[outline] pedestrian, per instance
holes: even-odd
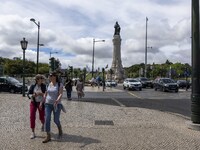
[[[33,139],[36,137],[35,132],[35,128],[36,112],[38,109],[39,113],[39,118],[42,124],[41,131],[44,131],[44,124],[45,120],[44,116],[45,114],[43,102],[43,98],[46,91],[46,86],[43,82],[44,78],[45,77],[39,74],[35,76],[35,83],[31,85],[28,91],[27,95],[30,100],[31,98],[30,107],[30,127],[32,131],[30,138]]]
[[[98,87],[99,88],[100,88],[100,84],[101,80],[100,76],[97,76],[96,80]]]
[[[45,130],[47,134],[46,138],[41,142],[46,143],[50,141],[51,141],[51,133],[50,135],[51,127],[51,115],[53,111],[54,119],[54,123],[57,125],[58,129],[58,138],[62,138],[62,135],[63,133],[60,121],[60,116],[61,110],[63,106],[62,105],[61,100],[63,93],[63,84],[59,82],[57,73],[56,72],[52,72],[51,74],[50,72],[49,78],[50,82],[45,93],[44,100],[45,98]]]
[[[84,98],[84,91],[83,93],[84,85],[82,79],[80,78],[77,82],[76,88],[77,92],[78,99],[82,98],[83,96]]]
[[[67,99],[70,100],[72,100],[71,97],[72,90],[73,84],[72,80],[69,78],[67,78],[65,83],[65,87],[67,95]]]

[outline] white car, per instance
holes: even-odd
[[[110,87],[116,87],[117,86],[117,82],[113,80],[106,80],[105,82],[105,86]]]
[[[125,89],[132,90],[130,89],[134,90],[138,90],[141,91],[142,90],[142,86],[141,82],[136,79],[132,78],[128,78],[124,80],[123,84],[123,88]]]

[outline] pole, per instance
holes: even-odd
[[[145,78],[147,75],[147,26],[148,18],[146,16],[146,30],[145,43]]]
[[[103,81],[102,85],[103,87],[103,92],[105,88],[105,77],[104,76],[105,70],[106,69],[102,68],[103,77]]]
[[[25,50],[23,50],[23,83],[22,92],[24,98],[25,96]]]
[[[39,57],[39,38],[40,26],[40,22],[37,23],[39,24],[35,24],[38,26],[38,33],[37,46],[37,67],[36,65],[37,69],[36,67],[36,72],[38,75],[38,71]]]
[[[93,76],[94,72],[93,74],[94,70],[94,53],[95,43],[95,39],[93,39],[93,49],[92,62],[92,78]]]
[[[191,103],[191,121],[194,123],[200,124],[200,90],[199,86],[200,80],[200,72],[199,68],[200,60],[200,46],[199,39],[200,41],[199,34],[199,0],[192,0],[192,86]]]

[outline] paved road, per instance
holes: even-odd
[[[170,110],[164,110],[159,107],[165,108],[168,104],[162,106],[165,99],[143,99],[135,97],[127,92],[122,90],[108,89],[104,92],[98,89],[87,89],[86,90],[86,97],[79,101],[76,98],[75,92],[73,93],[74,101],[67,101],[65,97],[63,97],[63,105],[66,107],[67,113],[62,113],[61,118],[64,134],[63,139],[59,141],[56,138],[57,129],[52,122],[52,141],[46,144],[41,143],[46,133],[40,132],[40,126],[37,118],[37,125],[36,132],[37,138],[33,140],[29,139],[30,134],[29,121],[29,100],[18,94],[13,94],[1,93],[0,96],[0,142],[1,140],[0,149],[5,150],[81,150],[130,150],[134,149],[138,150],[142,149],[147,150],[159,150],[163,149],[170,150],[196,150],[200,149],[200,141],[199,143],[200,132],[193,130],[187,128],[187,123],[190,119],[183,114],[174,112]],[[177,99],[171,99],[172,103],[177,100],[177,104],[180,104]],[[134,94],[140,94],[135,91]],[[120,98],[124,96],[125,98]]]
[[[156,110],[169,112],[174,113],[185,116],[186,117],[190,117],[191,113],[191,111],[190,107],[191,103],[190,99],[191,91],[179,90],[179,92],[177,93],[170,92],[154,91],[154,89],[147,88],[142,90],[143,91],[135,91],[123,90],[121,86],[116,88],[106,88],[104,92],[101,88],[94,87],[94,88],[90,87],[86,87],[85,92],[85,97],[82,101],[86,102],[90,102],[104,104],[117,106],[128,107],[136,107],[152,109]],[[73,100],[77,101],[76,94],[75,89],[74,89],[72,94]],[[66,98],[66,96],[64,93],[64,98]]]

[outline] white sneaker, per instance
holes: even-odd
[[[30,139],[34,139],[36,137],[34,131],[30,137]]]

